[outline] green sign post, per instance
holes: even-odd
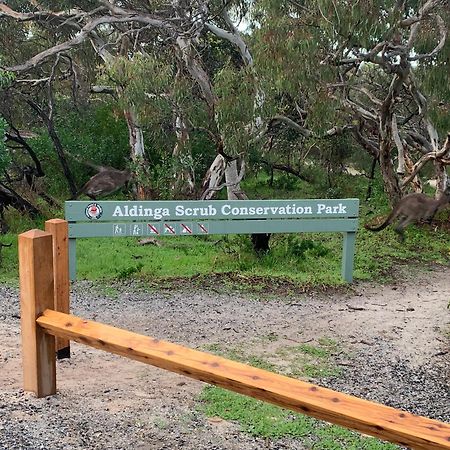
[[[76,238],[101,237],[184,236],[193,235],[320,232],[343,232],[344,238],[342,264],[342,276],[348,283],[352,281],[355,240],[358,222],[359,199],[305,199],[300,200],[272,200],[161,201],[66,201],[66,219],[69,223],[69,254],[70,276],[73,281],[76,277]]]

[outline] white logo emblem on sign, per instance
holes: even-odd
[[[85,215],[90,219],[98,219],[102,216],[103,212],[103,210],[101,206],[97,203],[89,203],[85,209]]]

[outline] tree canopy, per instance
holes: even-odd
[[[12,189],[16,181],[25,178],[38,195],[46,195],[44,162],[57,160],[68,195],[73,195],[83,181],[79,164],[108,165],[122,170],[126,165],[134,172],[134,196],[142,198],[210,198],[226,186],[229,198],[246,198],[240,184],[244,177],[262,168],[282,171],[309,181],[308,167],[319,166],[331,173],[347,158],[371,160],[373,169],[378,163],[388,197],[393,203],[408,191],[421,191],[424,178],[437,178],[436,196],[448,185],[450,114],[450,45],[447,38],[450,19],[450,5],[444,0],[408,1],[384,1],[262,0],[258,1],[186,0],[33,0],[0,2],[0,92],[7,147],[1,150],[2,183]],[[113,144],[105,135],[115,136]]]

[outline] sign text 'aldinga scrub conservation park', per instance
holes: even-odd
[[[66,217],[69,222],[69,236],[75,234],[79,237],[104,236],[181,235],[192,234],[215,234],[284,232],[303,231],[298,229],[300,219],[309,228],[318,222],[306,223],[305,219],[333,219],[358,217],[358,202],[354,199],[326,200],[260,200],[238,201],[150,201],[133,202],[95,201],[86,202],[76,201],[66,203]],[[279,231],[280,219],[285,225],[284,229]],[[316,231],[325,231],[323,228]]]

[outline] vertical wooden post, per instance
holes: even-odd
[[[70,313],[70,296],[69,267],[68,244],[68,222],[61,219],[53,219],[45,221],[45,231],[51,233],[53,238],[53,263],[54,285],[54,310],[68,314]],[[56,337],[56,351],[58,359],[70,358],[70,340],[64,338]]]
[[[353,280],[354,258],[355,250],[355,244],[356,232],[345,232],[344,235],[343,244],[342,267],[342,276],[347,282],[351,283]]]
[[[34,392],[38,398],[50,395],[56,394],[56,373],[55,338],[47,334],[37,325],[36,320],[46,309],[53,309],[54,297],[53,274],[52,239],[51,234],[38,230],[33,230],[20,234],[18,238],[19,250],[19,265],[22,343],[24,386],[24,390]]]

